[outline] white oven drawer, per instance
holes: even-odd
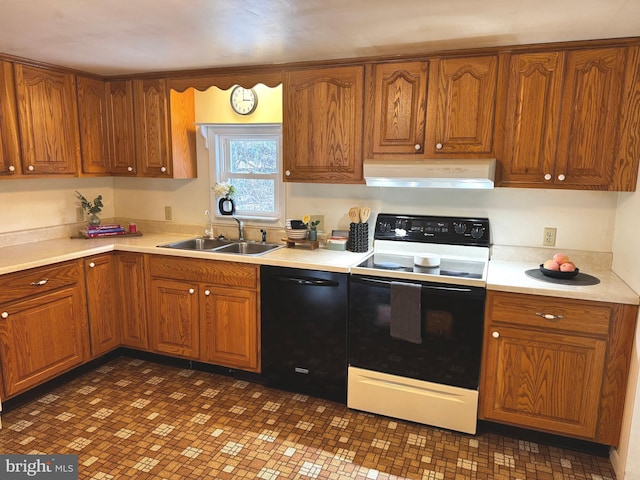
[[[348,368],[347,406],[350,408],[462,432],[476,434],[477,419],[478,391],[412,379],[353,367]]]

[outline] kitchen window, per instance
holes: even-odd
[[[282,163],[281,124],[269,124],[251,125],[243,124],[241,125],[212,125],[207,128],[207,136],[210,155],[211,187],[218,183],[228,183],[235,188],[234,200],[236,207],[236,217],[268,222],[279,222],[284,211],[284,188],[281,175]],[[218,202],[211,190],[211,210],[219,217]]]

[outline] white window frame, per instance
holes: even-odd
[[[283,219],[285,212],[285,189],[282,177],[282,129],[281,124],[211,124],[206,126],[206,135],[209,152],[210,180],[210,187],[218,183],[228,182],[231,176],[239,178],[256,178],[261,179],[272,178],[274,182],[274,212],[244,212],[237,208],[235,216],[244,220],[249,220],[255,223],[265,223],[283,225]],[[276,172],[269,174],[229,174],[228,144],[230,140],[244,138],[249,140],[258,139],[271,139],[276,141]],[[221,216],[218,210],[218,199],[214,197],[212,188],[210,188],[210,211],[214,212],[217,220],[230,220],[228,216]]]

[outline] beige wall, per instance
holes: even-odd
[[[640,224],[638,216],[640,209],[640,183],[634,193],[620,193],[616,211],[615,231],[613,241],[614,269],[628,285],[636,291],[640,293],[640,249],[638,248],[640,235]],[[612,462],[616,470],[618,480],[640,480],[640,355],[639,347],[640,343],[640,332],[637,327],[631,363],[631,368],[623,421],[623,429],[620,446],[612,455]]]

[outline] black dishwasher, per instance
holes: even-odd
[[[348,274],[341,273],[269,266],[261,266],[262,366],[263,377],[267,386],[274,387],[346,403],[348,287]]]

